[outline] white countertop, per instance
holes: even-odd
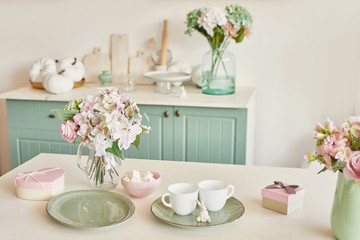
[[[189,84],[185,86],[187,97],[181,99],[178,95],[158,94],[156,85],[136,85],[136,90],[125,94],[132,99],[138,104],[149,105],[159,105],[182,106],[205,107],[236,108],[248,108],[249,102],[254,94],[255,88],[253,87],[237,87],[235,94],[227,95],[209,95],[201,93],[201,89],[196,87],[194,84]],[[72,89],[70,92],[63,94],[51,94],[45,90],[35,89],[30,86],[24,87],[0,94],[0,99],[32,100],[49,101],[68,101],[77,98],[82,98],[89,94],[93,95],[106,88],[96,84],[85,84],[84,86]]]
[[[18,173],[49,167],[59,167],[64,169],[66,191],[85,189],[89,188],[85,175],[76,165],[76,157],[72,155],[48,154],[41,154],[0,177],[0,239],[50,239],[54,240],[73,239],[81,240],[102,239],[128,239],[133,240],[142,239],[169,239],[173,240],[184,239],[225,239],[244,239],[248,240],[269,239],[279,240],[286,239],[304,239],[308,240],[335,239],[332,234],[330,224],[330,214],[335,188],[337,174],[326,172],[318,175],[313,171],[306,169],[234,165],[199,163],[128,159],[124,160],[124,171],[135,169],[147,169],[159,172],[162,178],[161,185],[154,194],[142,199],[135,199],[129,196],[119,184],[113,191],[124,195],[133,201],[136,210],[133,216],[126,222],[110,228],[98,230],[82,230],[64,226],[52,220],[46,213],[46,201],[30,201],[17,198],[15,193],[14,178]],[[225,181],[235,186],[235,197],[245,205],[245,212],[242,217],[231,223],[212,228],[197,230],[177,228],[158,221],[151,213],[150,208],[153,201],[165,193],[168,185],[178,182],[184,182],[197,183],[201,180],[214,178]],[[274,181],[278,180],[291,184],[297,184],[306,189],[303,207],[289,215],[285,215],[263,208],[261,204],[261,189]]]

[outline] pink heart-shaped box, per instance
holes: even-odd
[[[47,200],[60,193],[64,192],[64,170],[60,168],[46,168],[35,171],[31,171],[17,174],[15,178],[15,185],[17,189],[17,194],[19,198],[31,200]]]

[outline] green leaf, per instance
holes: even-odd
[[[114,141],[112,144],[112,147],[111,148],[107,148],[106,151],[111,153],[123,160],[124,160],[125,157],[124,156],[123,151],[119,149],[118,145],[118,141]]]
[[[336,160],[332,162],[332,168],[334,172],[339,171],[337,170],[341,170],[346,166],[346,162],[340,160]]]
[[[54,113],[57,118],[63,121],[72,120],[73,116],[77,114],[78,112],[79,114],[79,110],[71,110],[55,109],[50,110]]]
[[[360,182],[357,182],[359,188],[360,190]]]
[[[238,36],[235,38],[234,38],[237,44],[238,43],[242,42],[243,38],[244,40],[245,34],[245,28],[241,28],[238,33]]]
[[[318,139],[316,143],[316,145],[317,147],[321,145],[324,141],[323,139]]]
[[[145,132],[148,132],[150,130],[141,126],[142,130],[142,133],[141,131],[140,135]]]
[[[135,140],[132,144],[137,148],[138,151],[139,149],[140,141],[140,137],[142,133],[149,131],[149,130],[143,127],[140,128],[142,128],[142,132],[138,135],[137,135]]]
[[[352,141],[350,145],[350,149],[354,151],[356,151],[360,149],[360,142],[358,141]]]
[[[140,135],[142,134],[138,135],[137,136],[135,140],[132,144],[137,148],[138,151],[139,149],[140,139]]]
[[[319,173],[326,171],[327,169],[326,165],[324,168],[320,170],[317,174],[321,174]]]
[[[222,42],[224,41],[224,33],[223,29],[218,26],[214,28],[214,38],[217,45]]]

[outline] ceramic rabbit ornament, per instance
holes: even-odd
[[[207,222],[210,223],[211,221],[211,219],[207,210],[205,206],[204,199],[203,197],[201,201],[201,202],[197,200],[196,200],[198,205],[200,209],[200,214],[197,218],[197,221],[200,222],[205,222],[203,223]]]

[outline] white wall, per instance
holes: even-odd
[[[57,58],[72,56],[82,57],[96,46],[101,46],[108,53],[110,33],[130,33],[130,54],[135,55],[137,50],[148,48],[147,40],[153,36],[160,42],[163,18],[169,19],[169,47],[172,51],[176,60],[186,60],[194,65],[199,63],[202,55],[208,49],[205,39],[197,33],[190,37],[184,34],[186,13],[195,8],[207,6],[224,6],[231,3],[237,3],[246,7],[254,17],[253,36],[240,44],[230,46],[237,57],[237,83],[242,86],[251,85],[257,87],[254,147],[255,164],[279,166],[300,166],[303,154],[313,149],[312,130],[317,122],[329,117],[338,122],[355,112],[357,82],[359,80],[360,52],[360,0],[250,0],[236,1],[212,0],[133,0],[129,1],[113,0],[15,0],[1,0],[0,5],[0,65],[1,79],[0,92],[27,85],[29,68],[36,59],[47,56]],[[2,134],[0,140],[1,147],[0,158],[7,158],[6,134]],[[0,114],[0,128],[3,133],[6,126],[4,115]],[[0,111],[5,111],[3,102],[0,107]]]

